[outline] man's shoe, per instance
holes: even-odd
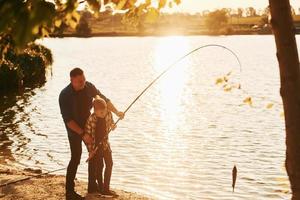
[[[100,190],[97,188],[88,188],[88,192],[89,194],[94,193],[100,193]]]
[[[66,195],[66,200],[83,200],[86,198],[84,197],[83,197],[74,191],[70,192],[67,192]]]

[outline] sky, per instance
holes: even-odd
[[[236,8],[240,7],[244,8],[249,7],[253,7],[257,9],[262,9],[268,6],[270,1],[266,0],[181,0],[181,4],[180,5],[176,10],[184,12],[190,12],[194,13],[196,12],[200,12],[204,10],[213,10],[219,8],[225,8],[223,7],[230,8]],[[296,12],[297,14],[298,12],[298,8],[300,8],[300,0],[290,0],[291,5],[295,8]]]

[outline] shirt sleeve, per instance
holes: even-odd
[[[87,82],[89,89],[89,91],[93,98],[94,97],[97,95],[98,95],[102,98],[107,102],[108,102],[111,100],[109,99],[98,90],[92,83],[88,82]]]
[[[92,137],[92,117],[90,116],[86,122],[85,127],[85,134],[91,135]]]
[[[59,96],[59,104],[62,117],[65,123],[67,123],[72,120],[71,107],[69,102],[68,101],[67,95],[65,93],[61,92]]]

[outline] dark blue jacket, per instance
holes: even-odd
[[[78,91],[75,91],[72,86],[71,83],[66,87],[62,90],[59,96],[59,104],[61,113],[69,135],[74,132],[70,129],[67,127],[67,123],[72,120],[74,120],[83,130],[85,125],[86,121],[90,115],[90,111],[92,107],[93,98],[97,95],[98,95],[102,98],[107,102],[109,101],[93,84],[87,81],[86,82],[85,86],[82,90]]]

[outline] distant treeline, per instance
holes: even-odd
[[[199,13],[192,14],[188,13],[161,13],[158,18],[154,21],[149,22],[142,17],[139,18],[133,23],[127,19],[125,15],[120,13],[114,14],[111,9],[99,14],[97,18],[87,11],[80,11],[80,20],[75,30],[67,27],[68,26],[61,26],[60,29],[54,32],[53,36],[80,36],[78,37],[121,35],[150,35],[181,34],[185,35],[218,34],[264,34],[271,33],[268,20],[270,12],[268,7],[264,9],[257,10],[251,6],[247,8],[243,8],[233,9],[227,8],[211,11],[206,10]],[[295,21],[300,21],[300,16],[296,15],[295,11],[292,7],[291,11],[294,17]]]

